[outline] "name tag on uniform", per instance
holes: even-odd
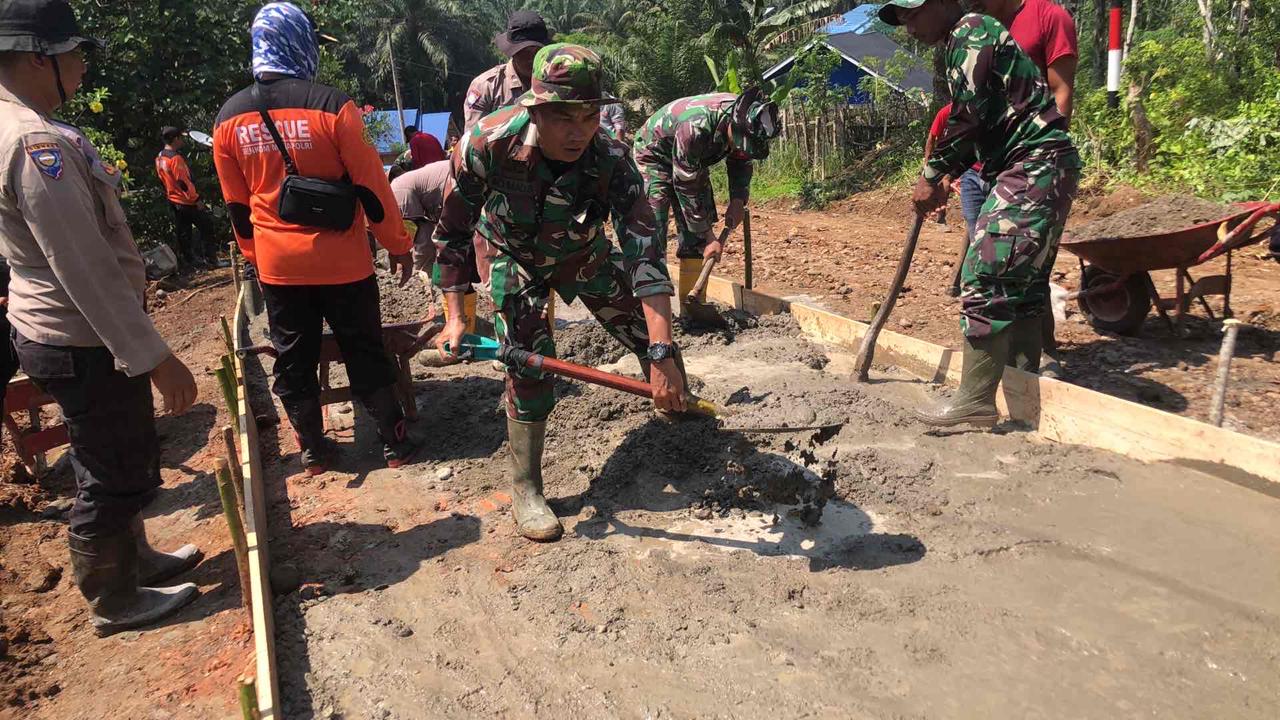
[[[490,178],[489,184],[492,189],[506,194],[531,195],[535,192],[535,184],[531,176],[532,174],[529,164],[524,162],[508,162],[501,165],[498,172]]]

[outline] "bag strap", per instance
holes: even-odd
[[[259,113],[282,157],[287,175],[299,175],[297,167],[288,151],[276,126],[269,114],[265,100],[261,92],[261,84],[255,80],[252,91],[253,97]]]

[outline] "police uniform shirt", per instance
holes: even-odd
[[[529,86],[521,80],[512,63],[508,62],[494,67],[478,76],[470,84],[464,104],[464,125],[463,138],[467,136],[476,122],[487,114],[512,104],[522,95],[529,90]]]
[[[102,160],[91,143],[76,128],[49,120],[0,87],[0,250],[11,265],[8,311],[10,322],[26,339],[55,346],[104,346],[114,355],[117,368],[133,377],[150,371],[171,353],[144,310],[145,268],[118,197],[120,181],[119,170]]]

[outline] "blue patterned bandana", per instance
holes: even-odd
[[[314,28],[309,18],[299,7],[287,2],[273,2],[264,6],[257,14],[251,27],[252,49],[252,71],[255,78],[260,78],[263,73],[274,73],[313,81],[317,73],[319,61],[319,51]]]

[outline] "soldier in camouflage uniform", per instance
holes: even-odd
[[[1035,64],[998,21],[986,15],[964,13],[957,0],[890,0],[878,13],[890,25],[905,24],[912,37],[929,44],[946,43],[947,78],[954,105],[951,117],[915,188],[912,198],[918,213],[930,212],[946,200],[943,176],[956,176],[975,161],[983,162],[983,175],[992,185],[962,267],[961,326],[966,340],[961,388],[947,406],[919,414],[922,421],[939,427],[965,423],[993,426],[998,418],[994,397],[1005,366],[1010,364],[1033,373],[1038,370],[1042,347],[1040,315],[1046,310],[1050,276],[1064,225],[1078,185],[1081,161],[1066,129],[1067,125]]]
[[[600,57],[580,45],[548,44],[535,58],[531,90],[514,105],[484,117],[457,151],[435,238],[438,252],[434,279],[446,296],[456,299],[465,289],[473,251],[472,226],[500,253],[492,265],[491,294],[497,311],[496,333],[505,344],[549,356],[556,354],[545,309],[553,289],[566,303],[579,298],[616,340],[639,357],[653,387],[655,405],[665,411],[684,411],[684,382],[671,341],[670,312],[671,281],[659,246],[654,241],[653,215],[644,195],[642,181],[623,143],[599,128],[599,105],[616,101],[600,92]],[[521,534],[533,540],[555,540],[562,528],[542,496],[541,460],[547,420],[555,403],[552,378],[535,371],[508,368],[505,396],[511,452],[513,512]],[[464,326],[452,316],[437,342],[442,352],[456,347]],[[603,222],[612,216],[620,248],[613,247],[604,233]]]
[[[742,94],[715,93],[679,99],[661,108],[637,131],[633,145],[635,161],[645,180],[645,190],[654,214],[659,244],[665,254],[668,211],[674,207],[678,238],[677,256],[680,260],[679,297],[684,298],[692,289],[706,259],[722,253],[713,228],[718,217],[710,177],[710,167],[725,159],[728,177],[730,201],[725,213],[725,227],[735,228],[743,219],[753,171],[753,161],[767,158],[770,142],[778,133],[777,106],[753,88]]]

